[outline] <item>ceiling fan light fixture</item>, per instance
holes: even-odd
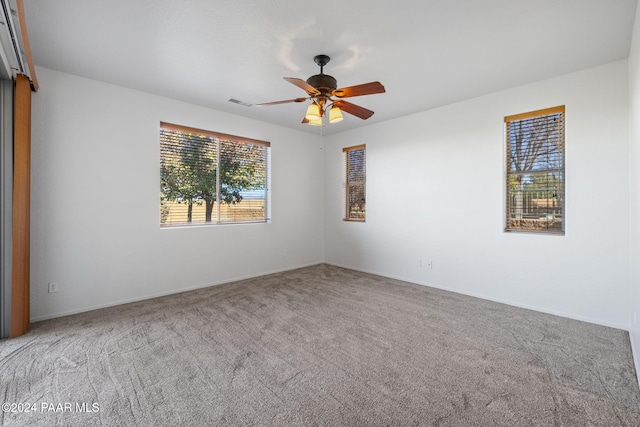
[[[336,106],[334,106],[330,109],[329,114],[329,119],[330,123],[335,123],[339,122],[343,120],[343,116],[340,109]]]
[[[306,123],[316,126],[323,126],[323,117],[325,113],[330,123],[336,123],[343,120],[343,111],[363,120],[370,118],[375,112],[341,99],[352,97],[375,94],[384,93],[385,89],[381,83],[376,81],[347,87],[337,88],[337,81],[334,77],[324,73],[323,68],[329,62],[330,57],[326,55],[315,55],[314,60],[320,67],[320,74],[314,75],[305,80],[293,77],[284,77],[285,80],[306,92],[306,97],[256,104],[252,105],[256,107],[311,101],[307,109],[302,124]],[[232,99],[231,101],[239,104],[242,102]]]
[[[308,108],[305,116],[306,118],[309,122],[316,121],[321,121],[321,115],[320,106],[314,102],[314,103],[310,104]]]

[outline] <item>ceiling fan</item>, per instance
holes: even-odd
[[[372,116],[375,112],[342,99],[344,98],[382,93],[386,92],[384,87],[379,81],[341,88],[337,88],[337,80],[333,77],[323,73],[323,67],[330,61],[330,57],[326,55],[316,55],[313,60],[320,66],[320,73],[309,77],[306,81],[298,78],[284,77],[284,79],[302,89],[307,93],[308,97],[304,97],[280,101],[256,104],[258,107],[291,103],[297,103],[309,100],[313,102],[308,106],[306,114],[302,122],[318,126],[322,126],[322,118],[328,110],[329,123],[336,123],[343,119],[341,111],[345,112],[365,120]]]

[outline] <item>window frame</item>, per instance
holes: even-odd
[[[344,201],[343,216],[344,214],[343,221],[352,222],[366,222],[366,144],[360,144],[355,146],[345,147],[342,149],[343,153],[344,183],[343,181],[344,194],[343,203]],[[364,150],[364,181],[357,181],[349,182],[349,152],[359,150]],[[349,202],[350,198],[350,187],[362,186],[362,192],[364,193],[365,203],[364,215],[362,218],[350,216],[350,206]]]
[[[566,105],[559,106],[537,110],[504,117],[504,161],[505,171],[503,184],[505,189],[504,226],[504,231],[510,233],[532,233],[538,235],[565,235],[566,223]],[[539,228],[522,226],[518,227],[511,225],[511,215],[513,211],[511,200],[510,181],[512,176],[525,175],[541,176],[552,172],[555,171],[561,178],[552,199],[559,198],[558,206],[561,213],[560,229],[544,227]],[[559,132],[557,136],[559,158],[559,166],[556,170],[551,168],[539,170],[531,169],[512,172],[511,163],[512,144],[510,136],[510,124],[514,122],[523,121],[535,118],[551,117],[559,115],[558,128]],[[548,220],[550,215],[555,219],[557,214],[549,212],[549,199],[548,195],[544,202],[548,210],[544,213]],[[551,190],[547,187],[545,191]],[[525,221],[524,217],[519,219]]]
[[[212,138],[215,142],[216,162],[216,196],[214,214],[211,221],[207,222],[189,222],[167,223],[162,223],[162,201],[160,205],[160,219],[159,224],[161,229],[167,229],[185,227],[195,227],[240,224],[267,223],[271,221],[271,199],[270,195],[271,191],[270,187],[271,183],[271,163],[270,142],[234,135],[165,122],[160,122],[159,130],[160,138],[160,149],[162,146],[162,130],[173,132],[172,131],[195,134],[201,136]],[[264,219],[259,219],[228,221],[221,221],[221,202],[219,202],[222,185],[220,178],[220,154],[222,142],[227,142],[266,147],[266,152],[264,158],[265,175],[264,180]],[[162,151],[160,154],[160,161],[162,165]],[[215,220],[212,219],[215,214]]]

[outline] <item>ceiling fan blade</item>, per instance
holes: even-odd
[[[337,107],[341,110],[348,113],[365,120],[371,117],[374,113],[374,111],[369,110],[365,108],[346,101],[340,100],[333,101],[333,105]]]
[[[264,103],[256,104],[252,105],[258,107],[265,106],[276,105],[290,103],[297,103],[306,101],[309,98],[296,98],[294,99]]]
[[[321,93],[318,90],[303,80],[298,78],[294,78],[284,77],[285,80],[299,87],[305,91],[310,95],[318,95]]]
[[[375,81],[376,82],[372,82],[359,85],[342,88],[339,88],[334,91],[333,95],[340,98],[352,97],[373,94],[384,93],[385,89],[383,85],[379,82]]]

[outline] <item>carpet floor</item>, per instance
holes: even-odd
[[[640,426],[640,397],[627,332],[514,307],[328,265],[310,267],[36,323],[30,332],[19,338],[0,341],[0,402],[6,402],[0,415],[1,425],[118,426],[208,425],[347,426]]]

